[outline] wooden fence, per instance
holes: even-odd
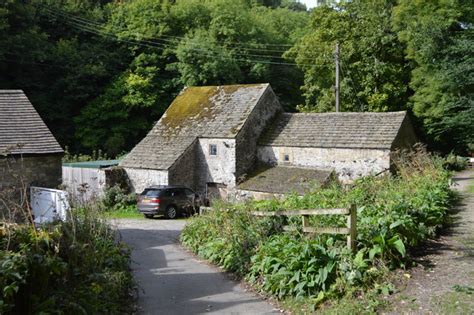
[[[251,215],[258,216],[302,216],[302,229],[304,233],[325,234],[342,234],[347,235],[347,245],[353,252],[356,248],[357,228],[357,212],[355,204],[349,208],[333,209],[314,209],[302,210],[280,211],[253,211]],[[322,227],[313,227],[309,226],[309,217],[317,215],[343,215],[347,216],[346,228]],[[284,226],[283,229],[287,231],[293,231],[297,229],[295,226]]]

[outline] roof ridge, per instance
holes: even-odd
[[[290,112],[285,112],[281,114],[290,115],[296,115],[301,116],[308,115],[306,116],[327,115],[343,115],[345,114],[354,115],[375,114],[380,115],[403,114],[407,113],[406,109],[403,111],[399,111],[379,112],[309,112],[311,113],[298,112],[294,113]]]

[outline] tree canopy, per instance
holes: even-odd
[[[62,145],[68,146],[74,153],[102,149],[112,156],[131,149],[161,116],[183,86],[270,82],[287,111],[334,111],[334,49],[337,42],[341,48],[341,106],[343,111],[384,111],[407,110],[413,113],[418,127],[433,149],[466,153],[474,142],[473,66],[473,2],[466,0],[415,0],[333,1],[310,11],[295,0],[134,0],[127,1],[95,0],[32,0],[28,1],[8,0],[0,3],[0,72],[0,88],[23,89]]]

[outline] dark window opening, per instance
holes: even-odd
[[[210,144],[209,149],[209,154],[212,155],[216,156],[217,154],[217,145],[213,144]]]
[[[288,154],[284,154],[284,160],[285,162],[289,162],[290,160],[290,158]]]

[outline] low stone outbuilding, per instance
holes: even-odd
[[[61,182],[61,161],[63,154],[63,150],[22,90],[0,90],[0,193],[8,190],[17,191],[22,188],[26,188],[32,185],[53,188],[57,187]]]
[[[405,111],[380,113],[372,112],[310,113],[284,113],[275,120],[259,141],[258,152],[258,158],[261,162],[272,165],[280,165],[326,169],[334,169],[340,181],[349,182],[360,177],[383,172],[391,168],[391,153],[399,149],[411,148],[417,141],[416,135]]]

